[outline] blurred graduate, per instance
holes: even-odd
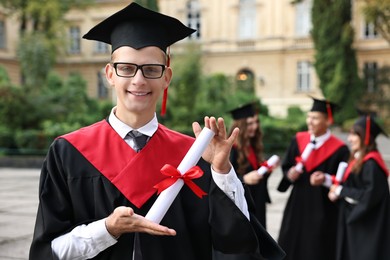
[[[307,113],[306,122],[309,131],[298,132],[291,142],[282,162],[283,177],[279,183],[278,190],[284,193],[291,185],[293,186],[284,211],[278,241],[280,246],[285,250],[287,255],[286,259],[303,259],[330,260],[335,259],[336,241],[337,206],[328,199],[328,189],[321,185],[325,182],[324,173],[335,175],[340,162],[348,161],[349,155],[348,147],[331,133],[330,127],[333,123],[333,116],[337,105],[327,100],[313,98],[313,104],[311,110]],[[311,185],[311,178],[315,181],[316,185]]]
[[[249,205],[254,205],[253,212],[265,229],[266,227],[266,203],[270,203],[270,198],[267,186],[268,177],[272,170],[271,168],[266,174],[259,174],[257,171],[261,166],[264,160],[263,157],[263,134],[261,130],[258,109],[258,101],[242,105],[230,111],[233,121],[230,131],[231,134],[238,127],[240,132],[232,148],[230,156],[230,160],[239,178],[249,189],[253,203],[249,203]],[[228,255],[215,252],[214,260],[247,260],[255,259],[257,258],[248,254],[232,255]]]
[[[376,137],[380,134],[387,135],[377,122],[372,113],[365,113],[355,122],[349,134],[348,139],[352,152],[351,159],[344,176],[344,182],[340,185],[333,185],[330,190],[329,197],[332,201],[337,201],[340,208],[337,232],[337,260],[390,259],[390,200],[388,179],[389,171],[380,153],[377,148]]]

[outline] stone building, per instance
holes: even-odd
[[[285,116],[288,106],[297,105],[306,110],[312,103],[307,95],[322,96],[313,65],[314,57],[314,48],[310,37],[311,21],[310,11],[313,0],[304,0],[296,5],[288,0],[159,0],[160,12],[176,17],[184,23],[198,30],[191,37],[174,45],[170,52],[180,51],[180,46],[187,41],[193,41],[201,44],[203,69],[206,74],[221,73],[234,77],[238,80],[248,80],[253,86],[253,91],[269,108],[270,113],[275,116]],[[110,58],[110,47],[105,44],[80,39],[91,27],[111,14],[127,5],[131,1],[97,0],[94,5],[84,10],[72,10],[66,14],[68,40],[64,39],[68,44],[66,55],[59,58],[55,68],[57,72],[65,76],[74,70],[80,72],[87,81],[89,95],[98,98],[113,98],[110,87],[106,85],[102,70]],[[353,26],[355,30],[354,48],[356,49],[360,75],[364,77],[363,71],[373,71],[366,77],[367,87],[370,88],[370,79],[381,66],[390,66],[390,45],[375,32],[372,25],[365,22],[361,9],[363,1],[353,0]],[[15,57],[15,48],[18,40],[16,31],[18,27],[15,17],[6,15],[0,8],[0,64],[5,67],[14,83],[20,83],[19,65]]]

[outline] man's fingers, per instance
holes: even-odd
[[[133,209],[129,207],[121,206],[120,206],[116,208],[115,207],[114,214],[118,214],[118,216],[132,216],[134,213]]]
[[[237,127],[231,132],[233,133],[229,136],[228,141],[229,145],[232,146],[235,142],[238,137],[239,133],[239,131],[240,131],[238,127]]]
[[[146,219],[139,215],[134,214],[137,219],[134,225],[137,226],[135,233],[136,232],[143,232],[148,233],[154,235],[169,235],[173,236],[176,235],[176,231],[165,226],[158,224]]]
[[[194,134],[195,134],[195,138],[196,136],[197,138],[200,133],[202,129],[201,128],[200,124],[197,122],[193,122],[192,126]]]

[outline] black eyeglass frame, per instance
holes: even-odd
[[[139,69],[140,70],[141,70],[143,77],[149,79],[158,79],[162,77],[164,73],[167,66],[163,64],[145,64],[139,65],[134,63],[120,62],[113,62],[115,63],[111,63],[115,70],[117,76],[125,78],[131,78],[135,76]],[[136,67],[136,69],[133,75],[129,76],[125,76],[118,74],[117,66],[119,65],[131,65]],[[155,66],[160,67],[162,68],[160,76],[153,77],[147,76],[145,74],[143,68],[147,66]]]

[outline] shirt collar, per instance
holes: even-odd
[[[116,110],[116,107],[113,107],[109,116],[108,120],[113,129],[115,130],[122,139],[124,139],[128,133],[132,130],[136,130],[143,134],[144,134],[150,137],[157,131],[158,127],[158,122],[156,114],[154,114],[154,118],[145,125],[137,129],[135,129],[122,122],[121,120],[117,118],[115,114]]]
[[[317,149],[323,145],[330,137],[331,136],[331,132],[328,128],[326,132],[324,135],[323,135],[316,137],[313,135],[312,134],[310,139],[311,141],[315,140],[315,148]]]

